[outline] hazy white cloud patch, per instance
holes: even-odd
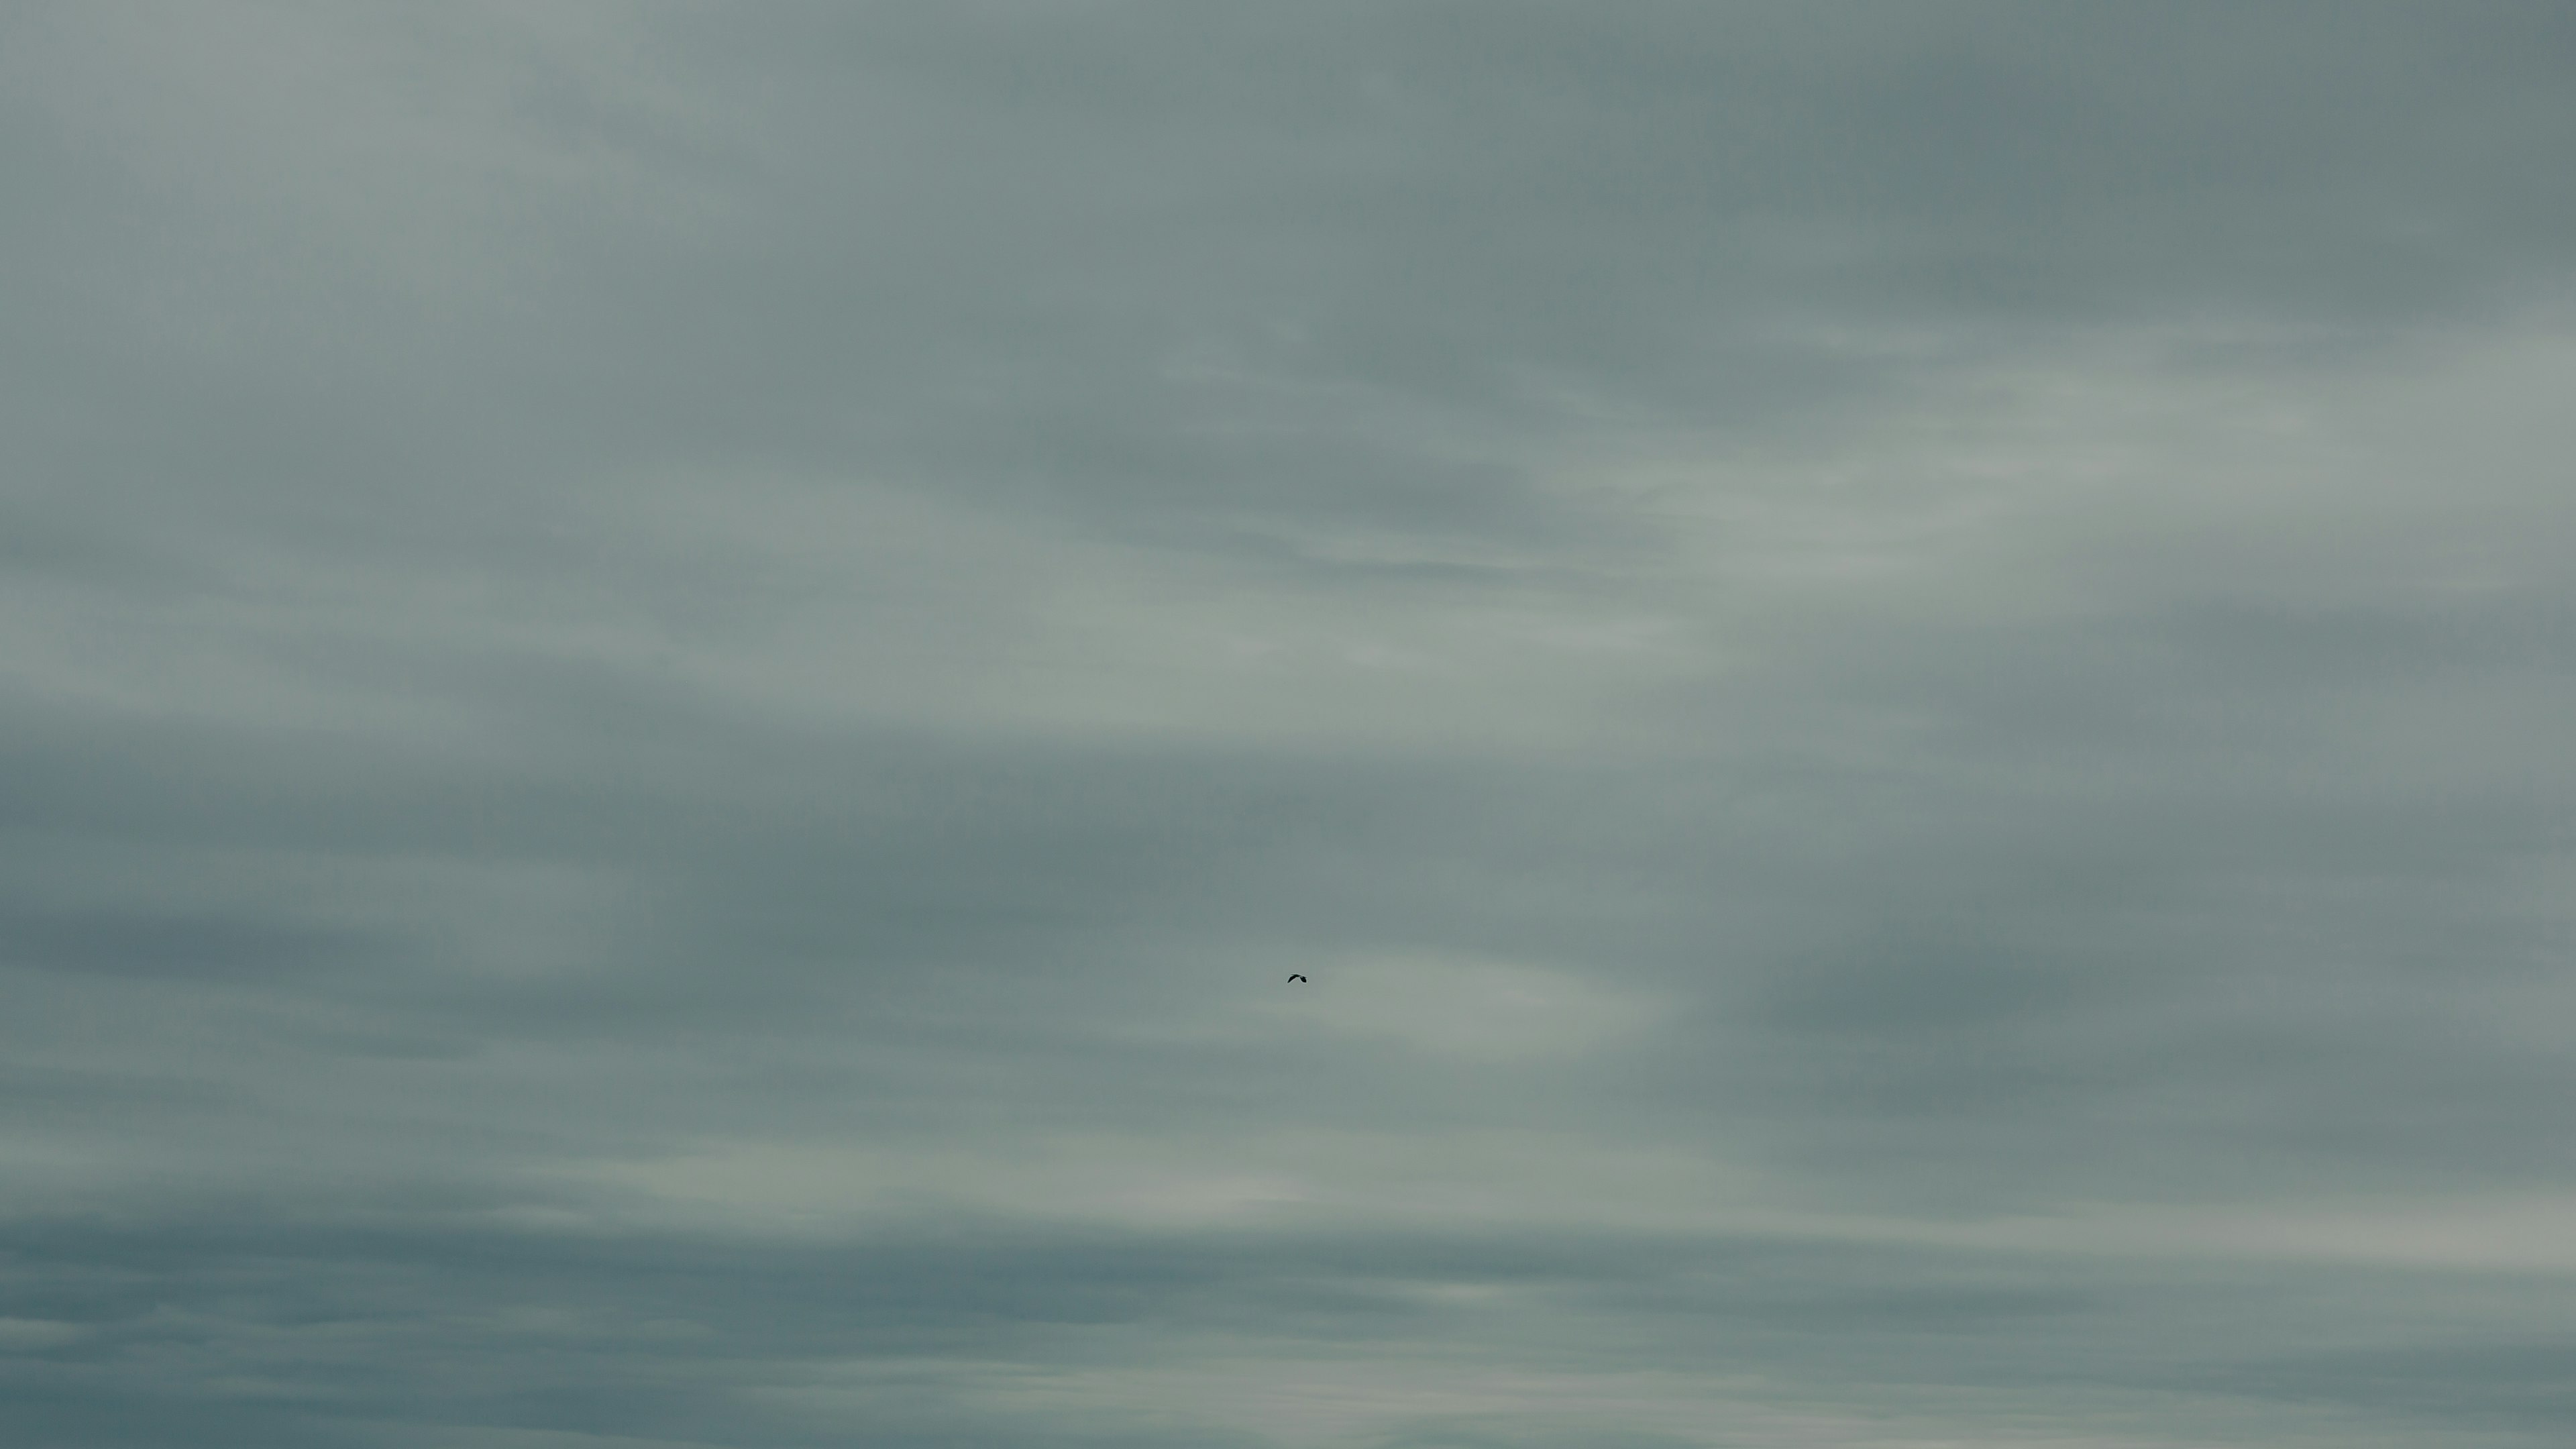
[[[1399,951],[1348,956],[1312,963],[1306,990],[1285,992],[1260,1007],[1265,1014],[1347,1036],[1380,1041],[1436,1056],[1493,1061],[1581,1054],[1601,1049],[1651,1025],[1655,1015],[1651,1003],[1575,972],[1521,963],[1442,954]]]

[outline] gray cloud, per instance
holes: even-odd
[[[490,1449],[868,1444],[1365,1446],[2554,1445],[2565,1441],[2568,1029],[2569,328],[2564,7],[2186,6],[2083,16],[2031,5],[1411,6],[375,7],[28,7],[0,22],[0,237],[13,257],[0,376],[0,1414],[47,1449],[188,1443]]]

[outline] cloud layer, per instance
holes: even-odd
[[[2563,1445],[2574,1428],[2571,866],[2576,202],[2553,179],[2576,135],[2576,14],[2561,6],[1652,5],[438,6],[262,4],[22,7],[0,23],[0,235],[11,255],[0,406],[0,1415],[43,1449],[163,1445],[513,1449],[936,1444],[1544,1449]]]

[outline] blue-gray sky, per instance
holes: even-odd
[[[803,1449],[823,1445],[1270,1449],[2557,1449],[2576,1437],[2576,752],[2576,6],[2539,4],[669,4],[26,3],[0,26],[0,1438],[36,1449]]]

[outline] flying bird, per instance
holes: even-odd
[[[1306,982],[1308,979],[1304,974],[1292,974],[1288,979],[1291,983],[1302,982]]]

